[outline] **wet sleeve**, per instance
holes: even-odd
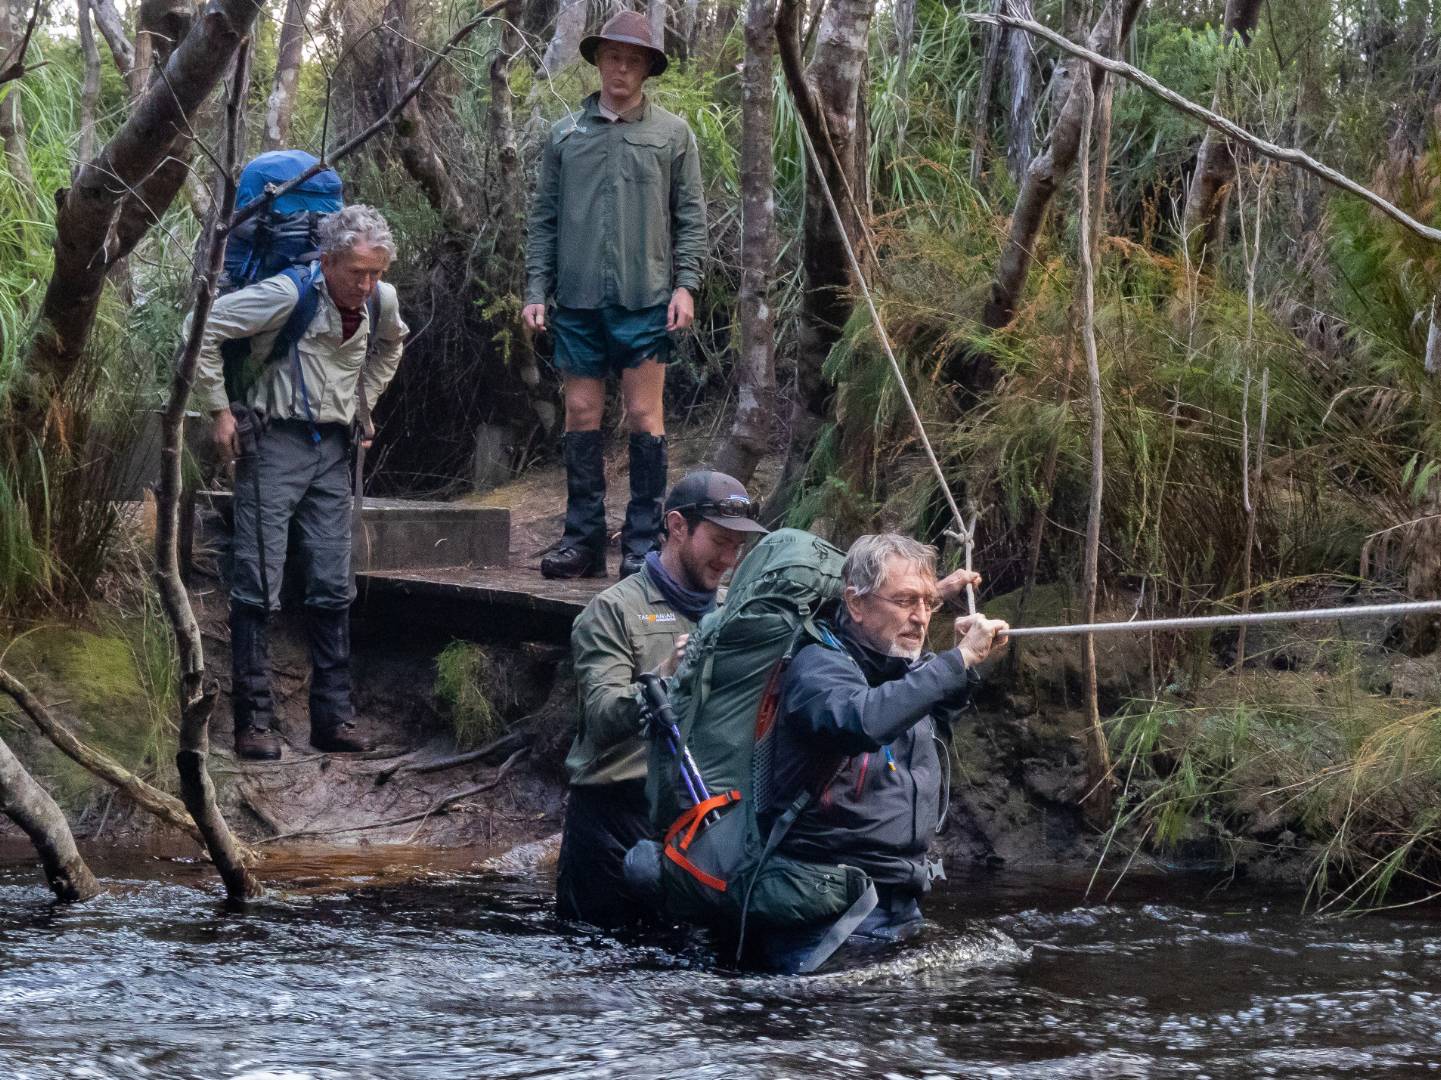
[[[699,289],[703,265],[707,252],[708,229],[699,150],[693,133],[687,130],[682,150],[672,164],[670,203],[672,222],[674,287],[685,288],[694,293]]]
[[[193,396],[196,406],[210,413],[225,411],[229,403],[225,388],[221,346],[224,341],[250,338],[281,329],[299,298],[294,285],[286,276],[276,276],[218,298],[214,304],[201,338]],[[193,318],[193,313],[185,319],[181,339],[188,338]]]
[[[597,597],[577,619],[572,632],[572,649],[581,707],[580,723],[583,735],[597,752],[635,737],[641,730],[640,711],[635,699],[636,688],[631,646],[625,631],[624,613],[611,603]]]
[[[365,400],[372,410],[392,379],[400,362],[408,329],[399,312],[398,297],[393,286],[382,285],[377,346],[370,357],[363,375]]]
[[[561,172],[558,140],[552,134],[546,141],[542,155],[538,185],[532,201],[528,221],[526,251],[526,281],[524,304],[544,304],[555,288],[557,229]]]
[[[789,721],[848,755],[877,751],[897,738],[941,704],[953,704],[969,685],[969,673],[957,650],[950,649],[902,677],[872,688],[849,657],[835,650],[812,645],[798,653],[786,681],[782,707]]]

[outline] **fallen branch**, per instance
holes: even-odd
[[[441,64],[474,30],[508,5],[512,0],[497,0],[455,31],[447,42],[435,51],[425,66],[383,113],[371,124],[332,153],[322,153],[321,159],[297,176],[261,196],[231,216],[222,233],[228,232],[264,209],[273,201],[301,185],[322,171],[330,169],[362,146],[392,122],[421,90]]]
[[[1059,49],[1133,82],[1179,110],[1266,156],[1307,171],[1328,183],[1359,197],[1423,239],[1441,244],[1441,230],[1425,225],[1379,195],[1298,149],[1282,147],[1251,133],[1225,117],[1180,95],[1138,69],[1120,60],[1114,60],[1072,41],[1038,22],[1002,14],[966,14],[971,21],[1011,26],[1048,41]]]
[[[296,838],[330,836],[348,833],[383,829],[425,820],[434,815],[443,812],[456,803],[491,790],[499,785],[513,766],[528,753],[530,748],[526,746],[517,750],[501,765],[496,774],[490,781],[441,798],[423,811],[371,824],[333,828],[298,830],[274,836],[259,842],[265,844]]]
[[[76,902],[89,899],[101,891],[101,887],[79,854],[69,826],[54,799],[37,783],[4,743],[0,739],[0,812],[16,823],[30,838],[41,860],[48,884],[55,895],[61,902]]]
[[[498,754],[520,749],[529,744],[530,736],[522,732],[510,732],[475,750],[442,758],[415,762],[397,763],[376,774],[375,781],[376,786],[383,785],[396,776],[405,773],[428,773],[441,771],[467,764]]]
[[[204,845],[204,839],[180,800],[155,788],[111,758],[87,745],[56,719],[54,715],[18,679],[0,667],[0,689],[10,696],[34,723],[43,735],[63,753],[91,773],[125,794],[139,807],[174,828],[184,831],[200,844]]]

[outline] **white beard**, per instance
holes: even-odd
[[[922,646],[906,647],[897,640],[893,640],[886,649],[887,655],[894,658],[901,658],[913,663],[919,660],[924,651]]]

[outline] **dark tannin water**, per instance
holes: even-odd
[[[713,969],[703,946],[680,939],[619,939],[559,923],[550,913],[547,882],[435,869],[419,880],[380,873],[390,854],[310,856],[282,868],[284,891],[245,914],[225,914],[206,871],[137,859],[96,866],[114,886],[110,894],[78,908],[55,908],[31,866],[0,866],[0,1079],[152,1078],[282,1080],[592,1077],[740,1080],[744,1078],[1141,1077],[1398,1077],[1441,1074],[1441,914],[1433,910],[1327,921],[1302,913],[1298,901],[1207,893],[1205,882],[1127,879],[1110,899],[1084,897],[1084,882],[1002,874],[951,882],[927,909],[934,922],[922,940],[866,966],[811,978],[742,977]]]

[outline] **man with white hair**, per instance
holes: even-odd
[[[853,944],[900,940],[920,927],[919,899],[942,872],[939,862],[928,858],[929,843],[942,821],[945,746],[938,731],[948,713],[966,704],[976,678],[974,668],[1005,640],[1008,624],[979,615],[955,620],[956,646],[934,655],[925,652],[930,616],[942,602],[981,582],[979,575],[962,569],[937,582],[935,549],[898,534],[863,535],[850,547],[843,569],[844,589],[840,610],[820,643],[799,649],[781,687],[772,805],[763,808],[762,836],[804,790],[813,796],[785,834],[778,850],[800,861],[857,867],[875,883],[880,903],[847,940]],[[761,961],[779,970],[798,971],[831,929],[829,924],[769,935],[761,941]]]
[[[356,729],[351,699],[349,609],[353,596],[350,568],[352,508],[348,461],[353,424],[363,447],[374,437],[368,415],[398,369],[406,332],[394,287],[380,280],[397,252],[389,227],[377,210],[353,204],[321,220],[319,268],[288,270],[218,299],[213,308],[202,339],[194,394],[214,420],[213,438],[222,461],[236,460],[233,563],[230,618],[236,751],[243,759],[274,760],[281,754],[275,730],[267,626],[269,613],[278,610],[290,523],[296,524],[305,578],[304,612],[311,657],[310,744],[319,750],[349,752],[371,749]],[[228,400],[221,350],[222,342],[246,339],[256,376],[239,403]]]

